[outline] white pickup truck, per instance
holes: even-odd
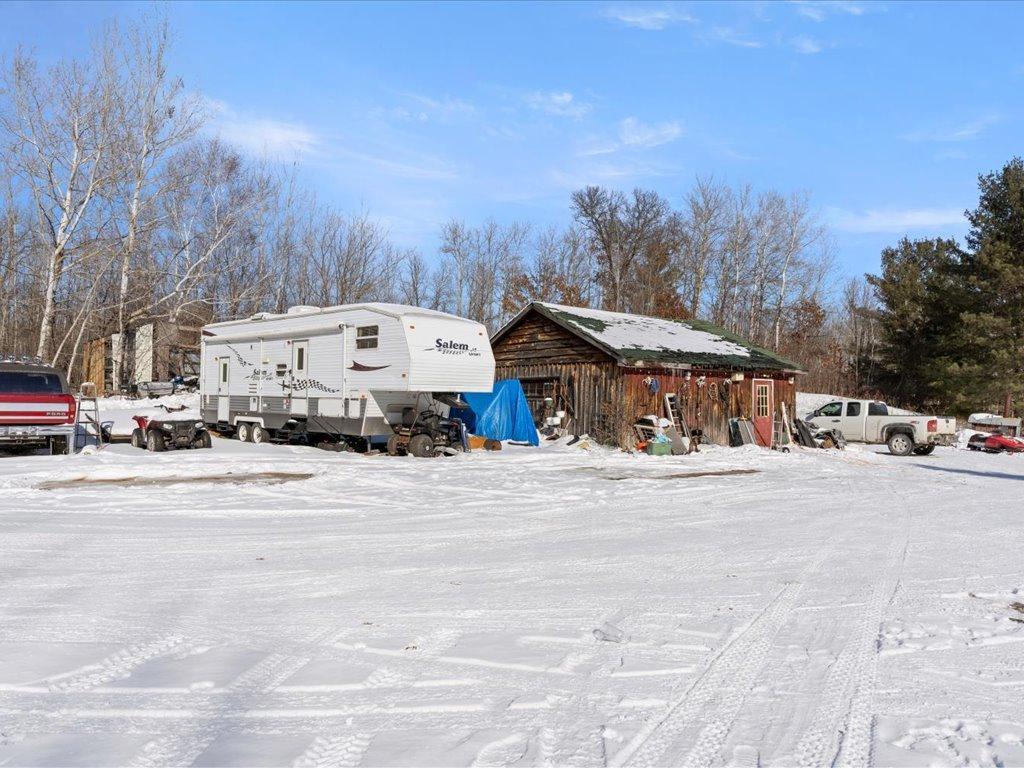
[[[929,455],[938,445],[949,446],[955,442],[956,423],[953,418],[915,414],[890,408],[885,403],[867,400],[838,399],[822,406],[805,417],[804,421],[814,429],[839,429],[847,441],[874,444],[887,444],[892,455],[905,456],[912,454]]]

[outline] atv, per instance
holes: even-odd
[[[469,450],[468,438],[464,424],[460,419],[442,416],[431,407],[421,411],[414,407],[403,408],[401,423],[394,427],[394,434],[390,436],[387,442],[387,453],[392,456],[410,454],[416,457],[433,457],[440,453],[451,454]],[[456,400],[462,407],[466,407],[464,403]]]
[[[138,426],[132,431],[131,442],[133,447],[146,449],[152,452],[161,452],[169,449],[212,448],[211,435],[202,421],[190,419],[184,420],[150,419],[144,416],[132,416]]]

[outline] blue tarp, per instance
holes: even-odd
[[[458,415],[464,422],[468,431],[474,434],[497,440],[511,440],[528,443],[535,446],[539,445],[538,434],[520,381],[516,379],[496,381],[491,393],[465,393],[460,396],[469,405],[471,410],[460,409]]]

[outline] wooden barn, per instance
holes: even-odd
[[[588,434],[602,442],[628,445],[634,420],[645,414],[664,415],[664,394],[674,392],[691,429],[702,429],[707,442],[729,445],[729,418],[740,417],[751,419],[758,444],[770,445],[785,402],[791,419],[795,409],[796,376],[802,372],[798,365],[716,326],[697,320],[681,321],[533,302],[491,337],[496,364],[496,379],[516,378],[521,380],[537,424],[553,411],[565,411],[568,429],[575,434]]]

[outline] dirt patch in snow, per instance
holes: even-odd
[[[654,476],[636,475],[608,476],[604,476],[604,479],[616,481],[636,479],[655,480],[661,480],[682,479],[715,476],[728,476],[758,474],[762,470],[754,469],[727,469],[725,470],[712,470],[692,472],[685,472]]]
[[[118,478],[95,478],[81,477],[42,482],[35,487],[40,490],[52,490],[86,485],[93,487],[143,487],[166,486],[178,484],[195,484],[208,483],[231,484],[252,484],[275,485],[293,481],[311,479],[314,473],[278,472],[252,472],[250,473],[230,473],[200,476],[174,476],[152,477],[137,476]]]

